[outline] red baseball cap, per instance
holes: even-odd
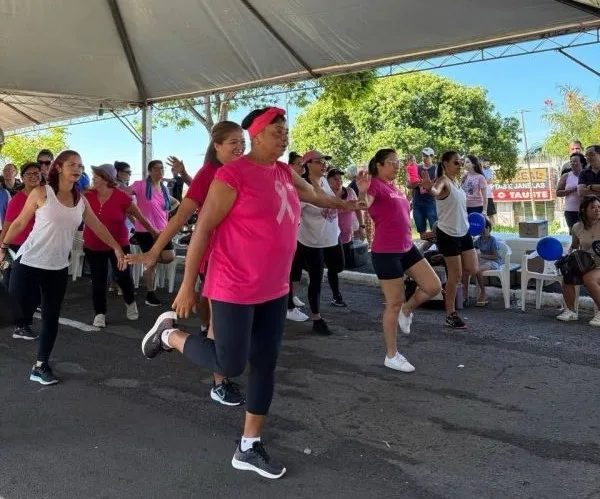
[[[318,159],[330,160],[333,157],[325,155],[324,155],[318,151],[314,150],[310,150],[303,155],[301,160],[301,164],[304,165],[311,161]]]

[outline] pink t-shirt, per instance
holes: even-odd
[[[353,229],[353,222],[355,214],[354,211],[342,210],[338,210],[338,224],[340,231],[340,239],[342,244],[349,243],[352,239]],[[347,194],[346,201],[352,201],[357,200],[357,196],[353,189],[349,188],[346,188]]]
[[[476,173],[467,173],[463,179],[461,185],[466,194],[466,207],[478,207],[484,205],[484,197],[487,197],[487,181],[483,175]]]
[[[407,179],[409,183],[414,184],[418,182],[419,181],[418,166],[416,163],[411,163],[407,165],[406,164],[406,169]]]
[[[4,219],[5,223],[14,221],[19,216],[25,205],[27,197],[21,190],[13,196],[8,203],[6,213]],[[35,214],[30,220],[22,231],[12,240],[11,245],[17,245],[19,246],[23,244],[29,235],[33,228],[35,220]]]
[[[220,166],[212,163],[205,163],[199,171],[195,175],[185,197],[195,202],[198,206],[197,212],[199,212],[206,199],[207,194],[211,184]],[[209,246],[206,250],[199,266],[198,272],[202,274],[205,272],[208,259],[210,255],[211,246],[209,242]]]
[[[146,180],[141,180],[133,183],[130,187],[131,192],[136,196],[136,203],[139,209],[149,222],[157,231],[161,231],[166,227],[168,220],[168,213],[165,207],[165,202],[161,189],[152,188],[152,193],[150,201],[146,197]],[[148,232],[136,219],[135,228],[135,232]]]
[[[131,205],[132,201],[131,197],[122,190],[115,188],[109,198],[101,205],[99,200],[97,192],[94,188],[84,193],[85,198],[87,199],[93,212],[104,225],[119,244],[122,247],[129,244],[128,235],[129,237],[126,221],[127,216],[126,212]],[[112,249],[99,239],[97,235],[86,225],[83,231],[84,247],[94,251],[111,251]]]
[[[375,232],[372,248],[372,252],[379,253],[406,253],[412,246],[412,239],[410,217],[410,204],[404,194],[391,183],[384,182],[378,178],[373,178],[367,194],[374,199],[367,211],[374,222]]]
[[[289,275],[292,261],[296,248],[298,227],[300,220],[300,202],[294,186],[290,167],[285,163],[277,162],[271,166],[256,165],[245,156],[221,167],[215,175],[215,181],[223,182],[236,191],[237,197],[230,212],[215,230],[210,258],[203,293],[207,298],[237,304],[258,304],[284,296],[289,292]]]

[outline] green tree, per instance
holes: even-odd
[[[600,102],[593,102],[588,98],[582,95],[578,89],[567,87],[560,87],[562,100],[557,106],[550,100],[545,101],[545,112],[542,117],[549,126],[550,130],[543,144],[543,149],[546,154],[556,157],[564,157],[567,151],[568,144],[573,140],[579,140],[585,145],[600,143]]]
[[[289,105],[297,107],[305,107],[316,97],[323,95],[339,103],[365,95],[371,90],[375,75],[375,71],[367,71],[353,74],[330,77],[317,81],[296,82],[270,87],[255,88],[236,92],[218,93],[193,99],[171,101],[155,105],[154,126],[167,127],[174,127],[178,130],[183,130],[199,122],[209,133],[216,122],[227,120],[230,113],[239,109],[246,109],[258,108],[280,103],[284,98]]]
[[[32,133],[7,136],[4,146],[1,151],[4,161],[13,163],[19,167],[23,164],[29,161],[35,161],[40,150],[46,148],[56,153],[67,148],[67,141],[68,131],[63,127],[56,127],[43,132],[36,132]]]
[[[515,117],[503,118],[494,109],[483,89],[464,86],[445,78],[432,74],[419,73],[379,79],[370,83],[369,91],[352,100],[336,101],[324,93],[298,117],[291,133],[293,148],[301,151],[316,148],[332,155],[335,166],[346,167],[353,163],[366,163],[376,150],[385,147],[395,147],[400,155],[411,153],[418,154],[423,147],[430,146],[438,152],[453,149],[465,154],[484,155],[499,166],[498,178],[505,179],[514,176],[518,156],[519,124]]]

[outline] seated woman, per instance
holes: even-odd
[[[500,269],[503,263],[500,253],[499,246],[497,239],[491,235],[492,229],[492,223],[486,218],[485,226],[481,236],[474,241],[474,246],[477,251],[478,261],[478,270],[475,275],[479,289],[476,305],[482,307],[488,304],[484,282],[484,277],[483,272],[489,270],[496,270]],[[463,277],[463,289],[467,290],[470,274],[465,273]]]
[[[594,196],[587,196],[583,200],[579,209],[579,221],[572,227],[572,241],[570,251],[580,249],[589,252],[592,256],[596,267],[583,275],[583,284],[597,307],[600,308],[600,257],[592,250],[593,242],[600,239],[600,197]],[[565,280],[563,287],[563,295],[566,306],[565,310],[556,318],[561,321],[578,321],[578,315],[575,311],[575,283]],[[600,327],[600,312],[596,312],[595,317],[588,323],[592,326]]]

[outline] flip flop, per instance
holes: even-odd
[[[483,307],[487,306],[489,302],[487,300],[485,301],[477,301],[476,304],[477,307]]]

